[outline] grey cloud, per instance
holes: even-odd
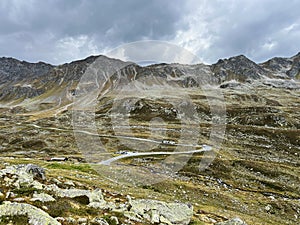
[[[144,39],[163,39],[173,35],[179,25],[182,14],[180,5],[180,1],[158,1],[160,0],[148,1],[133,0],[123,1],[111,0],[89,1],[85,0],[67,1],[43,1],[34,0],[24,4],[20,1],[5,1],[0,4],[0,12],[2,19],[0,26],[0,51],[4,54],[29,60],[36,60],[40,59],[57,63],[53,56],[57,50],[55,46],[60,39],[71,37],[77,38],[81,35],[85,35],[94,40],[94,44],[100,47],[111,47],[123,43]],[[68,61],[72,59],[63,59],[58,57],[58,61],[63,60]],[[25,37],[22,41],[20,37]],[[5,46],[5,42],[10,44]]]
[[[295,0],[287,2],[282,0],[273,1],[269,0],[217,0],[213,1],[199,0],[180,1],[156,0],[149,1],[137,0],[128,0],[124,1],[114,0],[100,0],[96,1],[80,0],[47,0],[43,1],[33,0],[1,0],[0,5],[0,56],[10,56],[30,61],[45,61],[58,64],[87,56],[93,54],[100,54],[111,48],[116,47],[120,44],[142,40],[159,40],[170,41],[175,44],[190,46],[189,50],[196,54],[206,62],[212,63],[218,59],[240,54],[244,54],[256,61],[261,61],[274,56],[291,56],[299,51],[300,41],[300,15],[297,11],[300,7],[300,2]],[[185,34],[179,39],[180,34]]]
[[[216,17],[210,21],[212,26],[216,25],[219,29],[215,30],[210,30],[209,33],[214,33],[216,38],[211,44],[209,51],[204,52],[204,56],[209,62],[213,62],[220,58],[227,57],[240,54],[244,54],[256,61],[260,62],[274,56],[290,56],[300,51],[300,40],[299,27],[295,30],[291,32],[284,32],[285,28],[295,23],[300,25],[300,16],[298,12],[300,5],[299,1],[263,1],[220,1],[217,6],[213,1],[209,7],[214,11],[213,14]],[[274,43],[273,49],[266,49],[261,47],[268,43]]]

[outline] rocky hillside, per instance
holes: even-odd
[[[299,224],[300,212],[300,141],[300,109],[299,67],[300,53],[290,58],[275,58],[260,64],[255,63],[244,56],[223,59],[212,65],[159,64],[142,67],[134,63],[126,62],[102,56],[89,58],[57,66],[40,63],[28,63],[9,58],[0,58],[0,158],[0,224],[50,224],[111,224],[210,225],[250,224],[255,225],[290,225]],[[83,76],[87,70],[96,71],[88,80]],[[211,162],[207,168],[200,169],[201,162]],[[91,89],[94,96],[80,96]],[[149,183],[159,177],[165,177],[161,182]],[[187,150],[194,150],[193,154],[181,154]],[[100,70],[93,70],[93,65],[102,66]],[[103,159],[112,164],[102,164]],[[113,71],[110,75],[103,68]],[[224,131],[212,133],[213,129]],[[95,104],[91,109],[90,101]],[[115,72],[115,67],[122,68]]]
[[[1,187],[0,224],[7,224],[12,222],[16,224],[36,224],[40,225],[79,224],[146,224],[158,223],[165,224],[189,224],[193,211],[192,206],[179,203],[168,203],[160,201],[147,199],[132,199],[130,195],[125,196],[107,191],[91,187],[90,185],[86,184],[60,176],[49,178],[47,177],[43,168],[32,164],[19,164],[6,167],[0,171],[1,181]],[[87,175],[92,180],[97,178],[95,175]],[[78,178],[84,175],[76,174]]]
[[[268,72],[271,76],[280,78],[284,78],[299,79],[300,77],[300,72],[299,74],[300,66],[300,53],[298,53],[298,54],[290,58],[284,58],[276,57],[271,59],[266,62],[265,62],[259,65]]]
[[[175,83],[180,86],[189,87],[197,86],[205,84],[217,84],[221,85],[225,82],[231,82],[252,83],[259,80],[262,85],[268,85],[273,87],[294,89],[299,87],[299,81],[300,57],[300,53],[290,58],[273,58],[259,65],[242,55],[220,60],[216,63],[211,65],[200,64],[196,65],[164,64],[152,65],[145,67],[140,67],[138,64],[121,62],[120,60],[110,59],[104,56],[97,57],[92,56],[85,59],[57,66],[50,65],[42,62],[36,63],[30,63],[10,58],[0,58],[0,102],[5,103],[14,101],[20,103],[31,98],[38,99],[39,104],[56,103],[69,101],[74,93],[77,85],[88,66],[92,64],[96,60],[109,62],[112,66],[121,64],[122,70],[118,73],[130,80],[150,76],[158,77],[167,83]],[[111,75],[112,78],[117,76]]]

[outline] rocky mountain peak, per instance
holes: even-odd
[[[34,78],[42,76],[47,73],[52,69],[54,68],[54,66],[46,63],[41,62],[35,63],[31,63],[24,61],[20,61],[16,59],[12,58],[11,58],[4,57],[0,58],[0,77],[1,83],[2,83],[8,80],[15,80],[27,78],[26,79]]]
[[[262,77],[264,75],[266,75],[266,71],[254,62],[247,58],[246,56],[242,55],[237,55],[239,56],[232,57],[228,59],[222,59],[217,62],[217,63],[212,65],[212,70],[215,75],[218,79],[220,83],[225,81],[234,80],[240,81],[243,82],[250,79],[258,79]]]
[[[293,79],[299,79],[300,77],[300,72],[299,74],[300,66],[300,52],[294,56],[289,58],[279,57],[275,57],[265,62],[260,64],[260,66],[264,68],[265,70],[269,72],[269,76],[274,78]]]

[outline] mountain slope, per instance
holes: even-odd
[[[32,64],[12,59],[1,58],[0,115],[0,147],[2,160],[1,169],[9,164],[35,164],[48,168],[49,180],[44,181],[47,187],[55,183],[64,189],[71,187],[72,181],[78,189],[102,190],[107,201],[126,205],[128,195],[134,198],[148,198],[170,202],[181,202],[193,207],[192,224],[211,225],[237,216],[251,225],[283,225],[298,224],[300,216],[300,169],[300,131],[300,119],[299,61],[299,54],[290,58],[275,58],[258,65],[242,55],[222,60],[212,65],[159,64],[142,67],[136,64],[100,56],[93,56],[86,59],[57,66],[42,63]],[[146,223],[128,219],[119,213],[105,209],[95,212],[86,208],[86,198],[75,199],[57,198],[57,202],[41,204],[29,201],[36,189],[13,188],[15,178],[8,174],[0,183],[3,190],[2,200],[15,201],[24,201],[42,210],[68,224],[68,217],[82,217],[90,223],[97,215],[109,220],[111,216],[117,216],[122,223],[139,225]],[[212,151],[180,155],[158,154],[202,149],[204,144]],[[120,159],[108,166],[100,164],[104,159]],[[68,161],[56,162],[47,162],[50,158],[58,159],[67,157]],[[167,179],[153,184],[146,183],[160,177]],[[209,162],[209,166],[201,170],[203,162]],[[149,214],[142,211],[147,218],[152,218]],[[136,156],[139,152],[147,155]],[[67,206],[67,211],[60,207]]]
[[[219,61],[211,66],[202,64],[195,65],[163,64],[151,65],[146,67],[142,67],[132,63],[121,62],[120,60],[110,59],[104,56],[92,56],[85,59],[57,66],[50,65],[42,62],[36,63],[30,63],[10,58],[0,58],[0,103],[5,104],[14,102],[18,104],[25,100],[27,105],[31,98],[35,103],[39,110],[38,104],[46,104],[51,103],[51,106],[63,103],[65,105],[71,101],[78,83],[88,67],[97,61],[101,62],[106,59],[112,66],[120,64],[122,69],[116,75],[111,74],[110,81],[120,79],[120,75],[128,81],[143,79],[147,77],[159,78],[160,85],[166,84],[184,87],[195,87],[206,84],[219,85],[224,82],[231,82],[252,83],[259,80],[258,84],[285,88],[299,88],[299,85],[294,80],[299,78],[300,60],[300,54],[290,58],[274,58],[258,65],[242,55]],[[148,78],[149,86],[152,81]],[[232,87],[238,85],[230,85]],[[109,83],[108,80],[104,81]]]

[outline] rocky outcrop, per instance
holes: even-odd
[[[38,189],[43,189],[43,186],[39,181],[35,180],[36,178],[45,179],[45,173],[44,169],[38,166],[31,164],[22,164],[18,165],[15,165],[9,166],[2,170],[0,170],[0,177],[6,177],[6,183],[15,187],[18,188],[26,186],[30,186],[35,188]],[[9,178],[8,175],[16,175]]]
[[[269,86],[275,88],[292,89],[300,89],[300,85],[299,81],[298,83],[292,80],[276,79],[265,79],[263,82],[264,85]]]
[[[41,62],[35,63],[29,63],[24,61],[20,61],[12,58],[8,58],[2,57],[0,60],[0,99],[4,100],[15,99],[25,97],[31,98],[43,93],[43,88],[39,88],[39,80],[46,76],[55,66]],[[5,83],[10,85],[1,86],[1,84],[6,84]]]
[[[176,225],[174,224],[182,225],[188,225],[193,214],[193,208],[191,205],[180,203],[168,203],[160,201],[155,200],[143,199],[138,200],[132,200],[129,202],[130,206],[130,210],[127,212],[125,212],[125,216],[135,220],[147,220],[153,223],[157,223],[171,225]]]
[[[54,68],[54,66],[46,63],[41,62],[35,63],[31,63],[23,61],[20,61],[16,59],[12,58],[1,57],[0,60],[0,84],[8,80],[11,81],[19,81],[24,79],[25,78],[29,78],[33,79],[41,77],[46,74],[52,69]]]
[[[61,217],[54,219],[41,209],[49,210],[45,205],[49,204],[54,204],[61,199],[69,199],[96,210],[104,210],[108,212],[118,213],[123,215],[132,221],[140,222],[147,221],[151,223],[158,223],[162,225],[188,225],[193,214],[193,208],[190,204],[176,203],[168,203],[161,201],[146,199],[138,199],[132,200],[130,196],[127,197],[127,201],[118,203],[105,200],[101,189],[97,188],[92,190],[80,189],[74,187],[65,189],[57,186],[56,184],[49,184],[49,181],[45,180],[45,185],[34,179],[46,179],[45,170],[37,165],[31,164],[21,164],[17,165],[8,166],[0,171],[0,175],[6,183],[6,187],[10,187],[16,189],[23,188],[27,189],[33,187],[34,193],[32,193],[32,197],[26,196],[18,196],[10,191],[2,193],[2,200],[9,199],[15,203],[6,201],[0,208],[0,216],[6,216],[10,217],[17,216],[28,216],[29,224],[61,224],[57,221],[65,221],[68,219]],[[108,224],[103,218],[95,217],[91,224]],[[28,200],[34,204],[38,201],[43,203],[42,209],[37,208],[29,204],[16,202],[28,202]],[[119,224],[118,217],[113,216],[109,219],[115,224]],[[55,180],[60,185],[66,185],[56,179],[51,179],[51,181]],[[83,220],[88,221],[86,218],[80,218]]]
[[[227,221],[214,224],[216,225],[247,225],[246,223],[239,218],[234,218]]]
[[[28,218],[28,223],[34,225],[59,225],[62,223],[60,223],[49,215],[49,214],[40,209],[29,204],[23,203],[18,203],[4,202],[4,204],[0,205],[0,217],[5,216],[27,216]]]
[[[45,174],[45,170],[42,168],[36,165],[30,164],[29,163],[26,167],[25,171],[28,173],[32,174],[34,178],[45,180],[46,179]]]
[[[246,57],[242,55],[239,56],[233,57],[232,57],[228,59],[220,60],[215,64],[212,65],[212,70],[214,74],[214,75],[218,80],[220,83],[226,81],[232,80],[236,80],[242,82],[259,79],[268,74],[267,73],[263,68],[262,68],[258,65]]]
[[[115,207],[113,203],[109,203],[105,201],[103,197],[102,192],[100,189],[96,189],[91,191],[89,190],[85,190],[73,188],[69,189],[62,189],[57,186],[58,185],[53,184],[45,187],[45,190],[53,192],[57,197],[64,198],[81,198],[82,201],[87,203],[89,207],[103,209],[111,209]]]
[[[286,78],[299,79],[300,77],[300,51],[298,54],[290,58],[275,57],[259,65],[264,69],[269,72],[269,77],[283,78],[286,79]]]
[[[55,198],[54,199],[51,195],[44,193],[34,193],[33,196],[34,197],[29,200],[34,201],[47,202],[51,202],[56,201]]]

